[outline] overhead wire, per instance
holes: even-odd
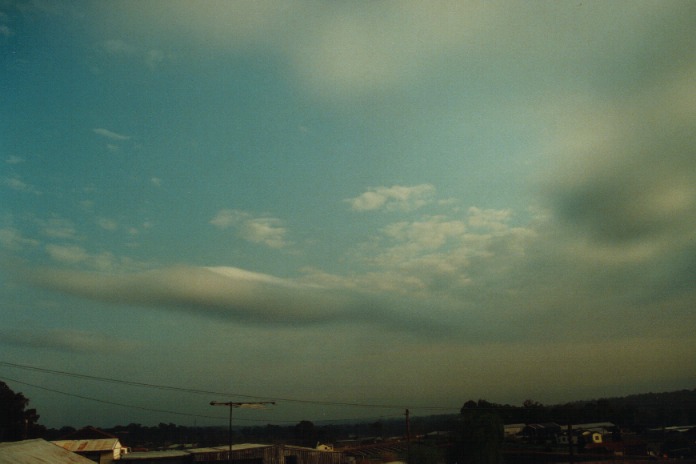
[[[271,399],[270,397],[254,395],[178,387],[173,386],[90,375],[9,362],[5,361],[0,361],[1,366],[85,380],[118,384],[135,387],[155,389],[163,391],[170,391],[201,395],[208,395],[254,399]],[[185,416],[220,419],[219,417],[157,409],[115,402],[69,393],[1,376],[14,382],[51,392],[86,400],[148,411],[181,415]],[[409,407],[398,405],[394,405],[348,402],[314,400],[280,397],[273,397],[274,401],[333,406],[391,409],[409,409]],[[428,410],[454,411],[459,409],[437,406],[425,406],[421,407],[410,407],[411,410],[421,409]],[[336,422],[350,419],[337,419],[335,420],[324,420],[321,422]],[[264,422],[264,420],[247,419],[247,421]],[[276,422],[295,422],[289,421],[277,420]],[[379,418],[388,417],[381,414]]]
[[[10,378],[3,375],[0,377],[3,381],[7,380],[19,384],[39,389],[46,391],[80,399],[97,402],[105,404],[142,410],[150,412],[154,412],[172,414],[193,417],[223,420],[227,419],[220,416],[212,416],[180,412],[168,410],[159,409],[116,402],[85,396],[73,393],[69,393],[57,390]]]
[[[166,385],[134,381],[76,373],[58,370],[1,361],[0,365],[3,366],[52,374],[75,378],[147,388],[188,393],[192,394],[259,399],[308,404],[357,407],[370,408],[399,409],[438,410],[452,411],[459,408],[436,406],[416,406],[347,402],[316,400],[312,400],[284,397],[274,397],[236,393],[177,387]]]

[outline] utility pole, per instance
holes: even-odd
[[[410,463],[410,444],[411,440],[410,423],[410,413],[409,409],[405,409],[406,427],[407,450],[407,463],[411,464]]]
[[[225,406],[229,407],[228,441],[228,464],[231,464],[232,460],[232,412],[234,408],[239,408],[262,409],[266,405],[275,405],[275,401],[249,402],[223,402],[211,401],[210,406]]]

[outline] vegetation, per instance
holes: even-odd
[[[37,424],[39,417],[35,409],[26,409],[30,401],[21,393],[16,393],[5,383],[0,380],[0,442],[7,441],[17,441],[25,439],[39,437],[45,433],[45,428]]]
[[[556,422],[560,424],[610,421],[624,429],[638,433],[663,426],[696,424],[696,389],[664,393],[649,393],[618,398],[608,398],[547,406],[533,400],[527,400],[520,406],[495,404],[484,400],[466,401],[459,414],[411,417],[411,436],[420,436],[433,431],[453,432],[449,454],[469,462],[496,462],[504,424]],[[294,425],[283,426],[270,424],[252,427],[236,427],[233,431],[233,442],[286,443],[313,447],[318,443],[331,443],[356,437],[376,440],[406,436],[405,419],[384,420],[360,423],[316,424],[306,419]],[[132,423],[104,429],[132,447],[154,448],[174,444],[196,444],[200,446],[223,444],[228,442],[227,427],[192,427],[161,423],[153,427]],[[38,424],[39,416],[35,409],[26,409],[30,401],[21,393],[16,393],[0,381],[0,441],[11,441],[39,437],[51,440],[63,437],[74,431],[72,427],[48,429]],[[414,444],[411,453],[425,454],[431,452]]]

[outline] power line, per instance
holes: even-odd
[[[225,418],[218,416],[211,416],[198,414],[186,413],[174,411],[158,409],[121,403],[95,398],[85,396],[61,391],[25,382],[7,377],[3,375],[2,378],[15,383],[39,389],[46,391],[80,399],[97,402],[105,404],[142,410],[150,412],[154,412],[172,414],[193,417],[213,419],[221,420],[225,420]]]
[[[207,390],[186,388],[157,384],[102,377],[44,368],[8,362],[4,361],[0,361],[0,366],[3,366],[81,379],[95,381],[119,384],[137,387],[180,392],[202,395],[212,395],[267,400],[272,398],[261,396],[236,393],[211,391]],[[405,409],[405,405],[394,405],[330,401],[312,400],[293,398],[287,398],[275,397],[275,401],[290,402],[304,404],[311,404],[329,406],[340,406],[370,408],[395,409]],[[451,411],[455,410],[459,410],[459,408],[437,406],[423,406],[419,407],[411,407],[411,409]]]
[[[66,396],[99,403],[153,412],[172,414],[183,416],[212,419],[221,420],[226,420],[223,417],[189,413],[161,409],[151,408],[136,405],[121,403],[80,395],[33,384],[15,379],[2,375],[0,378],[15,383]],[[353,419],[325,419],[320,421],[325,423],[364,420],[372,420],[368,418],[355,418]],[[239,418],[238,421],[247,422],[270,422],[266,419],[259,419]],[[298,422],[298,420],[282,420],[274,419],[272,423],[284,423],[293,424]],[[377,419],[388,417],[395,417],[395,415],[381,416]]]

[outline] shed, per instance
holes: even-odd
[[[118,438],[102,438],[98,439],[59,440],[51,442],[69,451],[82,455],[99,464],[112,464],[115,460],[119,460],[127,451],[121,444]]]

